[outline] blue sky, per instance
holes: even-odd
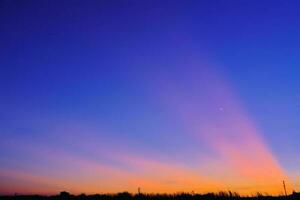
[[[7,178],[0,185],[12,184],[19,191],[15,180],[22,179],[25,183],[30,179],[17,174],[48,176],[53,173],[58,177],[64,172],[72,169],[76,165],[59,166],[50,159],[54,148],[58,157],[63,160],[65,153],[91,160],[126,171],[135,172],[119,154],[133,155],[171,165],[183,165],[205,175],[211,163],[222,163],[233,173],[224,178],[219,169],[215,169],[207,176],[214,182],[233,185],[233,189],[239,190],[237,186],[241,180],[235,179],[232,184],[229,179],[239,175],[232,172],[240,161],[214,146],[203,132],[214,129],[218,133],[212,138],[230,137],[230,131],[235,132],[233,137],[244,137],[236,122],[245,122],[248,131],[254,126],[258,133],[248,135],[256,140],[272,164],[277,162],[281,172],[287,176],[295,189],[299,188],[299,142],[300,92],[298,51],[300,30],[297,1],[113,1],[4,1],[0,2],[0,44],[0,82],[1,96],[0,100],[1,174]],[[211,108],[231,112],[221,117]],[[166,184],[166,191],[175,191],[180,187]],[[20,192],[54,192],[46,189],[35,191],[31,188]],[[250,181],[247,187],[257,186],[257,179]],[[61,189],[56,180],[52,180],[53,188]],[[253,154],[251,144],[244,158]],[[239,148],[223,141],[226,147]],[[14,169],[10,176],[5,173],[8,169]],[[104,192],[117,190],[108,186]],[[68,189],[78,191],[72,183]],[[49,152],[44,155],[34,155],[39,152]],[[224,124],[225,130],[216,124]],[[109,156],[105,156],[106,152],[114,152]],[[2,193],[12,192],[6,188]],[[200,130],[195,138],[195,129]],[[87,192],[98,191],[96,188]],[[149,180],[143,177],[138,180]]]

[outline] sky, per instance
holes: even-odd
[[[288,193],[300,190],[300,134],[300,110],[299,51],[300,37],[299,2],[290,0],[254,1],[225,0],[179,1],[138,0],[94,1],[49,1],[25,1],[1,0],[0,6],[0,194],[55,194],[64,190],[76,194],[108,193],[126,191],[136,193],[139,186],[142,192],[153,193],[196,192],[202,193],[229,190],[248,195],[259,192],[277,195],[283,193],[282,180],[286,181]]]

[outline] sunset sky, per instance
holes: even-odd
[[[64,190],[76,194],[85,193],[89,194],[127,191],[135,193],[140,186],[142,192],[153,193],[196,192],[202,193],[229,190],[245,194],[260,192],[278,195],[283,193],[282,180],[286,182],[288,192],[300,191],[300,47],[300,1],[287,0],[206,0],[192,1],[162,0],[64,1],[58,0],[27,1],[0,0],[0,194],[55,194]]]

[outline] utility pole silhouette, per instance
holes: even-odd
[[[285,195],[286,196],[287,196],[286,185],[285,186],[285,181],[283,179],[283,184]]]
[[[138,193],[140,196],[141,192],[140,187],[138,187]]]

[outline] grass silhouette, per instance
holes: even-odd
[[[67,192],[62,192],[58,195],[51,196],[31,195],[24,195],[4,196],[0,196],[0,199],[5,200],[236,200],[280,200],[282,199],[287,200],[300,200],[300,193],[293,192],[293,194],[286,196],[285,195],[279,196],[264,195],[260,193],[250,196],[241,196],[235,192],[228,191],[228,192],[211,193],[203,194],[186,193],[166,194],[147,194],[141,193],[137,194],[133,194],[126,192],[117,193],[113,194],[103,194],[87,195],[83,194],[79,195],[72,195]]]

